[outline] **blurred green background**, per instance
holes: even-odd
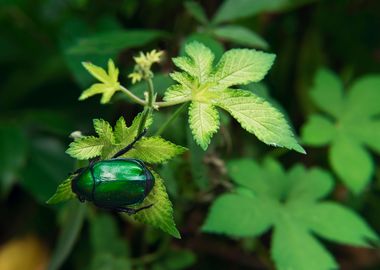
[[[177,240],[155,229],[133,223],[129,218],[72,202],[52,207],[45,204],[60,182],[79,165],[65,153],[71,131],[79,130],[86,134],[93,134],[92,118],[103,118],[113,123],[123,115],[128,124],[141,109],[138,105],[132,104],[122,95],[117,95],[109,105],[100,105],[98,96],[79,103],[79,94],[94,81],[81,66],[81,61],[90,61],[104,67],[108,59],[113,57],[121,71],[120,81],[141,97],[145,88],[141,85],[132,85],[127,77],[134,65],[132,57],[140,51],[159,49],[166,50],[166,60],[156,69],[155,84],[160,96],[172,82],[166,75],[174,68],[170,58],[182,53],[184,44],[191,40],[198,40],[208,45],[219,58],[226,49],[237,47],[249,47],[275,53],[278,57],[263,84],[252,86],[284,111],[298,134],[310,114],[317,110],[309,95],[316,71],[323,66],[335,71],[346,86],[364,74],[380,73],[380,2],[375,0],[281,0],[221,1],[215,0],[192,2],[169,0],[93,0],[0,0],[0,16],[0,270],[37,269],[177,269],[274,269],[269,253],[270,234],[265,234],[258,239],[208,235],[200,231],[211,203],[229,184],[223,172],[224,161],[240,157],[259,158],[265,155],[278,158],[286,168],[298,162],[308,166],[315,165],[329,169],[326,148],[306,148],[308,156],[266,146],[240,128],[227,114],[221,114],[222,125],[206,154],[191,140],[184,113],[162,137],[190,148],[190,154],[173,161],[158,169],[166,181],[166,185],[174,206],[175,218],[183,239]],[[354,197],[339,181],[332,198],[345,204],[360,213],[376,231],[380,232],[380,171],[377,166],[372,181],[363,193]],[[380,269],[380,255],[379,251],[339,246],[328,246],[343,269]],[[156,130],[175,109],[164,109],[157,113],[152,131]],[[379,157],[373,154],[374,164],[378,164]]]

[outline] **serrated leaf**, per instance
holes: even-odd
[[[108,65],[108,73],[100,67],[88,62],[83,62],[83,65],[88,72],[97,79],[103,83],[98,83],[93,85],[89,88],[83,92],[79,98],[79,100],[83,100],[94,95],[98,94],[102,94],[101,103],[104,104],[109,102],[114,94],[116,92],[120,90],[120,85],[118,81],[119,70],[115,66],[113,61],[109,58]]]
[[[239,237],[260,235],[269,229],[274,220],[276,209],[272,207],[271,202],[260,200],[254,197],[243,196],[234,194],[226,194],[221,196],[214,201],[207,218],[202,228],[203,231],[208,232],[225,234]]]
[[[346,137],[342,136],[335,140],[330,149],[329,154],[329,158],[331,165],[336,172],[351,191],[358,193],[362,192],[371,179],[371,176],[374,172],[374,166],[373,161],[370,155],[363,147],[353,140]]]
[[[202,6],[198,3],[194,1],[186,1],[185,4],[186,10],[199,22],[203,24],[208,24],[208,20],[205,12]]]
[[[173,158],[174,157],[183,153],[187,150],[186,148],[176,145],[159,137],[146,137],[137,142],[133,149],[126,153],[123,157],[132,157],[140,159],[148,163],[163,163]]]
[[[214,106],[210,104],[208,104],[197,102],[192,102],[189,109],[189,122],[192,133],[196,142],[205,150],[206,150],[210,142],[212,135],[218,131],[219,125],[219,116],[218,112]]]
[[[190,43],[185,46],[185,52],[190,56],[193,61],[194,66],[196,67],[195,72],[195,74],[189,74],[191,75],[199,80],[200,84],[206,81],[211,72],[212,68],[213,61],[215,56],[214,55],[210,49],[201,43],[195,41]]]
[[[110,142],[108,143],[113,143],[115,140],[113,133],[113,130],[110,124],[106,121],[102,119],[95,119],[93,120],[94,128],[99,137],[104,140]]]
[[[266,101],[247,91],[239,90],[229,90],[224,92],[224,96],[218,101],[218,106],[219,106],[227,111],[240,123],[243,128],[257,136],[260,140],[269,145],[285,147],[291,149],[293,149],[301,153],[305,153],[304,149],[299,145],[283,115]]]
[[[311,115],[306,125],[303,126],[301,133],[302,139],[305,144],[316,146],[322,146],[327,144],[332,141],[335,135],[336,130],[333,124],[330,120],[325,117],[317,115]]]
[[[182,100],[191,96],[191,90],[182,86],[183,85],[172,85],[166,90],[164,98],[165,101],[169,101]]]
[[[261,52],[251,49],[233,49],[228,51],[223,55],[216,68],[215,73],[215,79],[219,84],[226,88],[233,85],[242,85],[247,84],[253,82],[257,82],[263,79],[272,65],[275,59],[275,55]]]
[[[234,49],[225,53],[215,68],[213,66],[214,54],[204,45],[195,41],[186,45],[185,51],[188,56],[180,57],[173,59],[174,63],[185,72],[175,72],[170,75],[178,84],[168,89],[165,100],[175,100],[184,102],[189,99],[193,101],[190,107],[189,119],[195,140],[205,151],[210,141],[212,136],[218,129],[219,121],[216,117],[217,113],[213,106],[219,106],[231,113],[246,129],[268,144],[286,147],[303,153],[304,151],[295,139],[292,131],[286,122],[282,114],[256,96],[252,95],[248,97],[247,93],[241,90],[234,92],[226,88],[230,86],[260,81],[268,71],[274,61],[275,55],[247,49]],[[265,126],[255,120],[255,115],[243,116],[247,112],[261,112],[261,120],[268,113]],[[240,101],[247,102],[242,106],[238,105]],[[198,113],[204,110],[210,113]],[[196,127],[195,123],[204,125]],[[243,99],[232,99],[239,97]],[[269,122],[275,120],[274,124]]]
[[[56,191],[54,195],[45,203],[50,204],[55,204],[72,199],[76,197],[76,196],[72,191],[71,186],[71,182],[74,176],[70,176],[69,178],[65,180],[58,186]]]
[[[180,234],[177,229],[174,221],[172,204],[168,197],[164,183],[160,176],[152,170],[152,172],[155,178],[155,183],[153,189],[145,199],[142,205],[147,205],[154,204],[149,208],[139,212],[132,217],[140,222],[151,225],[155,227],[159,228],[164,231],[176,238],[181,238]]]
[[[65,152],[74,158],[81,160],[84,160],[93,158],[97,156],[101,155],[103,147],[104,147],[104,141],[98,138],[91,136],[81,138],[77,139],[71,143],[70,142],[69,148]]]
[[[242,26],[238,25],[228,25],[226,26],[221,26],[215,29],[213,33],[219,38],[239,44],[256,48],[267,49],[269,46],[267,42],[261,37],[257,34],[251,30]]]

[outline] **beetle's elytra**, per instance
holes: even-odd
[[[112,159],[90,162],[89,166],[78,170],[78,175],[75,176],[71,183],[72,190],[81,202],[88,201],[93,202],[96,206],[107,209],[126,212],[130,214],[134,214],[153,205],[150,205],[136,209],[126,207],[134,205],[144,202],[143,201],[152,189],[155,181],[154,176],[142,161],[137,159],[117,158],[131,149],[136,142],[146,133],[145,129],[132,143],[114,155]]]

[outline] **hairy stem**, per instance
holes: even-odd
[[[157,136],[161,135],[164,130],[176,119],[185,108],[187,104],[187,103],[188,102],[184,103],[172,114],[171,115],[166,121],[159,129],[156,133]]]

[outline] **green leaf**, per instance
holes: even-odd
[[[74,201],[67,206],[65,210],[67,211],[64,222],[60,225],[61,231],[49,263],[48,270],[56,270],[61,269],[61,267],[67,258],[70,254],[77,240],[82,227],[86,211],[86,205],[81,203]]]
[[[69,178],[65,180],[57,187],[57,191],[55,193],[46,203],[49,204],[55,204],[72,199],[76,197],[76,196],[72,191],[71,186],[71,182],[74,176],[70,176]]]
[[[215,29],[213,32],[220,39],[229,41],[234,42],[241,45],[248,46],[256,48],[264,49],[268,49],[269,45],[264,39],[257,34],[251,30],[245,27],[237,25],[229,25],[225,26],[221,26]]]
[[[335,119],[331,119],[321,115],[314,114],[309,119],[302,129],[302,137],[306,144],[317,146],[322,146],[329,143],[329,160],[330,164],[338,176],[350,190],[356,194],[362,192],[371,179],[374,173],[374,163],[370,154],[365,147],[366,146],[380,154],[380,122],[378,118],[380,111],[377,100],[380,100],[380,76],[376,75],[366,76],[354,82],[352,86],[347,93],[344,93],[341,81],[330,71],[323,69],[316,73],[315,84],[311,92],[311,96],[318,107],[323,111],[329,114]]]
[[[185,4],[186,9],[199,23],[204,24],[208,24],[208,20],[205,12],[203,8],[198,2],[192,1],[186,1]]]
[[[369,182],[374,172],[374,166],[373,161],[371,157],[367,151],[360,145],[356,142],[350,138],[341,136],[333,142],[329,152],[329,159],[332,166],[334,170],[341,178],[344,182],[353,192],[358,193],[362,192]]]
[[[307,123],[303,127],[301,133],[302,139],[305,144],[316,146],[323,146],[331,142],[335,135],[336,130],[332,122],[325,117],[318,115],[311,115]]]
[[[219,126],[218,114],[214,106],[222,107],[235,117],[243,127],[268,144],[290,148],[303,153],[304,151],[295,139],[292,131],[281,113],[272,107],[269,103],[246,91],[235,91],[227,88],[234,85],[260,81],[268,71],[274,61],[275,55],[247,49],[234,49],[225,53],[217,65],[213,68],[214,55],[211,50],[197,41],[186,44],[185,51],[188,56],[177,57],[172,61],[185,72],[171,72],[171,76],[178,84],[169,88],[164,100],[192,99],[189,112],[189,120],[195,140],[205,151],[208,146],[212,136],[217,130]]]
[[[148,163],[163,163],[171,159],[176,156],[184,153],[187,149],[183,147],[176,145],[157,136],[158,137],[149,137],[143,138],[137,142],[133,149],[126,153],[123,157],[134,157],[142,160]]]
[[[271,145],[284,147],[295,150],[301,153],[305,153],[304,149],[299,145],[283,115],[273,107],[269,103],[253,94],[247,91],[239,90],[228,90],[223,97],[219,100],[218,105],[230,113],[241,125],[245,129],[249,132],[254,134],[262,141],[267,144]]]
[[[202,228],[203,231],[208,232],[226,234],[239,237],[250,236],[256,236],[261,234],[268,230],[273,222],[275,217],[275,208],[268,202],[252,197],[231,194],[227,194],[221,196],[214,201],[207,218]]]
[[[89,62],[84,62],[83,65],[90,74],[97,79],[103,83],[98,83],[93,85],[89,88],[83,92],[79,98],[79,100],[83,100],[94,95],[98,94],[102,94],[101,103],[104,104],[109,102],[114,94],[116,92],[120,90],[120,85],[118,81],[119,70],[115,66],[113,61],[109,58],[108,65],[108,73],[103,69]]]
[[[251,82],[257,82],[263,79],[272,65],[275,59],[275,55],[261,52],[251,49],[233,49],[228,51],[224,54],[216,67],[215,74],[215,79],[219,84],[226,88],[233,85],[240,85],[247,84]]]
[[[105,142],[103,141],[99,138],[91,136],[87,136],[85,137],[76,139],[74,142],[70,143],[69,148],[65,152],[74,158],[81,160],[85,160],[93,158],[100,155],[104,146]]]
[[[348,94],[346,106],[349,108],[349,115],[355,119],[355,120],[360,120],[360,118],[365,117],[378,116],[380,113],[380,107],[378,102],[380,99],[380,75],[368,75],[355,81],[351,87]],[[354,118],[359,117],[359,119]]]
[[[267,158],[261,166],[249,159],[240,159],[228,162],[228,173],[237,185],[236,189],[232,192],[224,193],[214,201],[203,227],[204,231],[227,234],[234,237],[239,236],[248,236],[255,237],[266,232],[269,228],[274,227],[272,238],[271,253],[276,265],[276,269],[312,270],[329,269],[336,269],[337,265],[330,253],[320,244],[315,235],[340,243],[366,247],[372,242],[380,242],[377,234],[367,225],[363,219],[350,210],[336,203],[324,202],[323,200],[333,189],[333,180],[331,175],[322,169],[314,168],[309,170],[301,165],[296,165],[286,173],[278,162]]]
[[[185,52],[189,55],[192,60],[192,63],[195,68],[194,73],[188,73],[192,76],[198,79],[200,83],[205,82],[210,74],[212,70],[212,66],[214,58],[215,57],[211,50],[207,47],[201,43],[195,41],[190,43],[185,46]]]
[[[317,241],[301,226],[292,220],[282,216],[279,220],[275,228],[272,242],[271,255],[277,266],[277,270],[287,270],[291,269],[296,270],[302,270],[306,269],[311,270],[324,270],[337,269],[338,265],[334,259],[324,247]]]
[[[210,142],[212,135],[218,131],[219,125],[219,116],[218,112],[215,107],[209,104],[202,103],[198,102],[192,102],[189,109],[189,122],[192,133],[196,142],[205,150],[206,150]]]
[[[339,78],[335,74],[330,71],[326,69],[320,69],[315,76],[314,85],[310,93],[311,96],[316,105],[324,111],[332,115],[333,116],[338,117],[342,113],[343,107],[343,86]]]
[[[144,205],[148,205],[152,204],[152,207],[143,211],[138,212],[137,214],[133,215],[133,218],[140,222],[148,224],[161,229],[162,230],[177,238],[181,238],[180,234],[177,229],[174,221],[173,214],[173,209],[172,204],[168,197],[163,181],[159,175],[153,171],[152,172],[155,178],[155,184],[152,190],[149,194],[145,199],[143,203]]]
[[[308,221],[308,226],[316,233],[322,237],[335,242],[357,246],[369,247],[368,242],[379,242],[379,239],[375,232],[363,221],[363,219],[350,209],[341,206],[335,203],[329,202],[325,202],[323,203],[317,204],[307,209],[310,213]]]

